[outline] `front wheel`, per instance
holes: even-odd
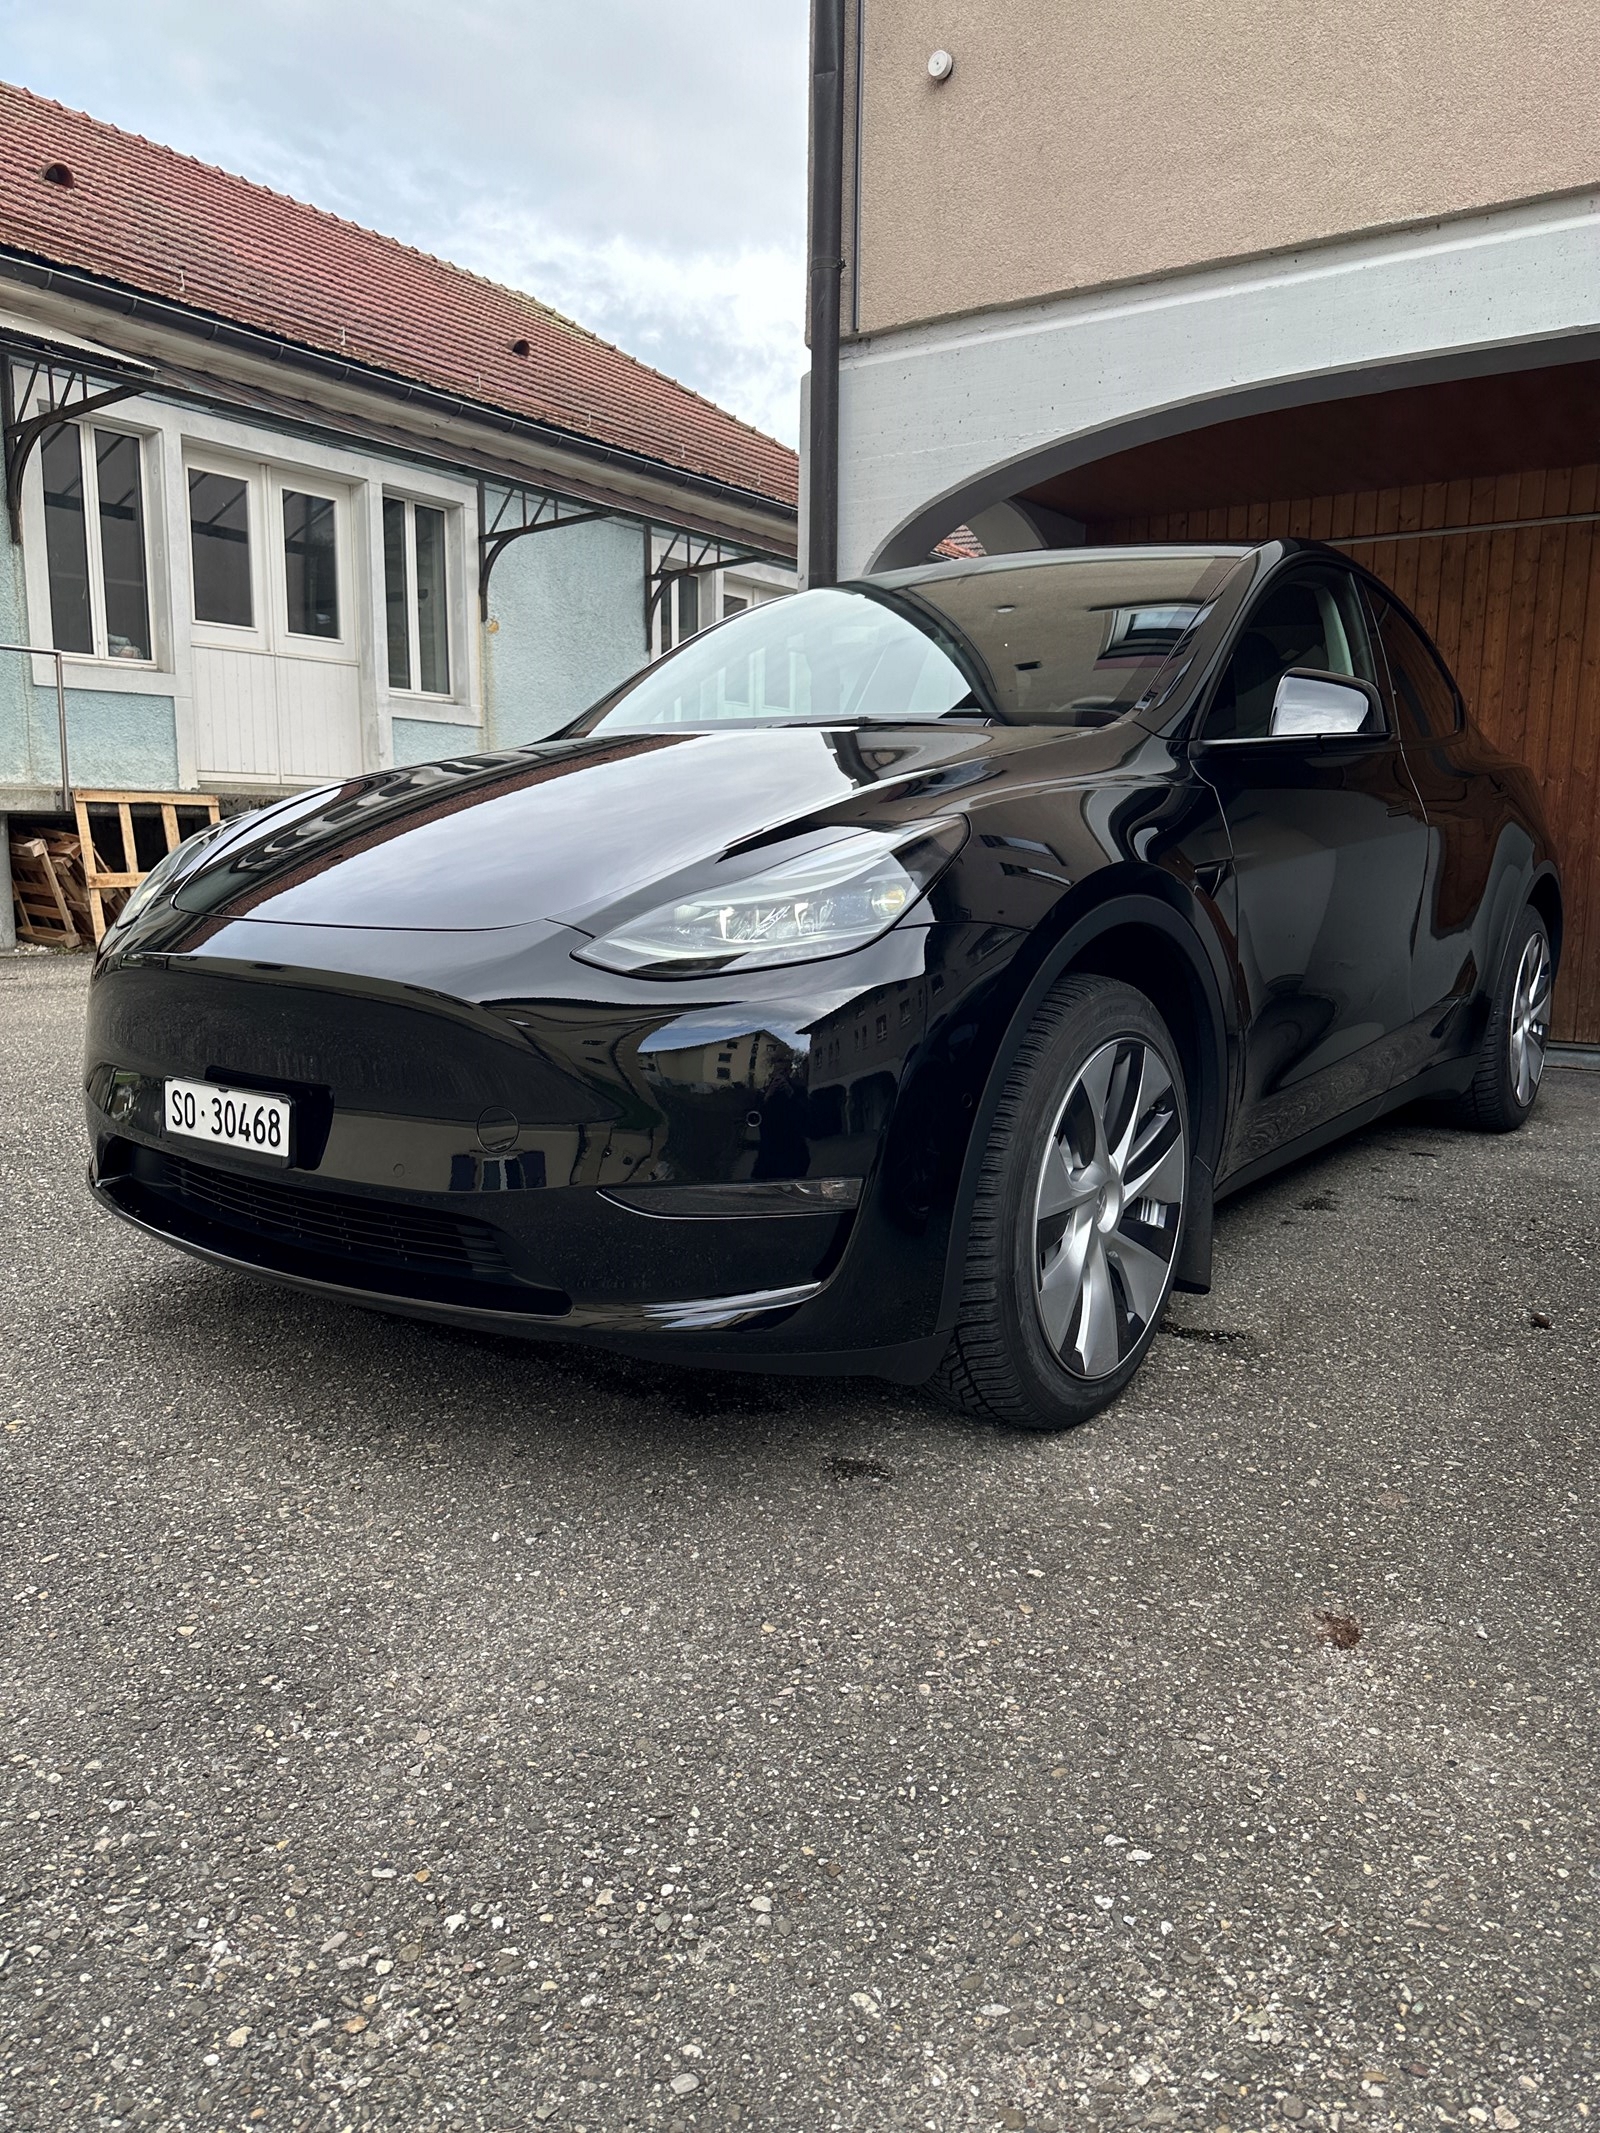
[[[1491,1004],[1474,1080],[1457,1107],[1461,1122],[1489,1132],[1508,1132],[1520,1127],[1531,1112],[1540,1086],[1548,1043],[1553,983],[1553,960],[1548,929],[1541,915],[1531,905],[1525,909],[1513,935]]]
[[[949,1400],[985,1419],[1024,1428],[1057,1429],[1084,1421],[1124,1389],[1142,1362],[1170,1292],[1181,1235],[1189,1171],[1189,1129],[1185,1083],[1170,1034],[1152,1004],[1132,987],[1102,977],[1065,979],[1046,999],[1019,1049],[985,1147],[969,1232],[959,1318],[935,1382]]]

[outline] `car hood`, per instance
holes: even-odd
[[[288,803],[225,834],[179,887],[174,900],[182,910],[264,922],[389,929],[463,931],[556,921],[584,929],[596,914],[729,849],[836,823],[912,821],[941,811],[968,788],[998,774],[1001,757],[1064,737],[1041,728],[909,727],[832,729],[794,727],[601,735],[371,776]]]

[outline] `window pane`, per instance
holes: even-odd
[[[762,655],[763,676],[762,687],[762,700],[764,709],[783,712],[791,709],[791,658],[787,640],[780,635],[777,640],[768,644]]]
[[[245,480],[193,469],[188,475],[195,619],[246,628],[254,625],[249,542],[249,495]]]
[[[398,499],[384,498],[382,510],[389,687],[407,691],[411,686],[406,559],[406,505]]]
[[[725,592],[722,603],[722,617],[726,620],[745,610],[749,604],[748,598]]]
[[[335,640],[340,634],[337,589],[335,504],[328,498],[285,490],[283,499],[287,597],[287,629],[292,633]]]
[[[881,588],[816,588],[789,598],[762,601],[654,663],[596,704],[584,731],[633,731],[730,715],[841,722],[988,716],[1020,724],[1098,726],[1166,701],[1183,676],[1218,649],[1249,589],[1250,569],[1241,550],[1136,550],[994,557],[956,573],[940,565]]]
[[[1456,695],[1433,653],[1398,609],[1380,602],[1378,630],[1386,654],[1404,740],[1440,738],[1457,730],[1459,722]]]
[[[63,651],[88,653],[93,651],[89,590],[80,433],[70,426],[49,433],[41,447],[48,571],[54,647]]]
[[[692,575],[685,575],[679,579],[679,641],[684,641],[697,633],[700,627],[699,606],[700,586],[699,579]]]
[[[99,430],[95,433],[101,560],[104,583],[108,656],[146,660],[151,656],[139,441],[133,437]]]
[[[741,658],[730,659],[722,669],[722,689],[723,701],[732,716],[748,709],[750,702],[750,676],[754,661],[749,654]]]
[[[613,698],[600,725],[628,730],[737,717],[786,716],[859,718],[880,715],[936,716],[972,705],[972,685],[931,633],[869,597],[834,588],[756,606],[647,669]]]
[[[1270,734],[1277,684],[1285,672],[1297,668],[1374,680],[1370,649],[1354,582],[1344,574],[1318,571],[1277,584],[1248,620],[1208,717],[1206,731],[1210,738],[1265,738]]]
[[[446,524],[444,511],[419,505],[414,507],[420,688],[425,692],[448,693],[450,687],[446,566]]]

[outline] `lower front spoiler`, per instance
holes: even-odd
[[[132,1228],[207,1263],[331,1301],[383,1313],[521,1339],[576,1339],[635,1355],[679,1364],[783,1374],[883,1376],[900,1383],[920,1383],[933,1373],[948,1342],[948,1334],[886,1348],[843,1352],[741,1353],[733,1346],[700,1347],[693,1337],[774,1327],[828,1286],[825,1278],[787,1287],[739,1295],[656,1303],[570,1305],[559,1313],[477,1306],[362,1288],[294,1272],[240,1257],[148,1220],[120,1200],[117,1179],[101,1180],[91,1168],[87,1180],[91,1196]]]

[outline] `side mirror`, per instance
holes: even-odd
[[[1384,731],[1381,702],[1374,686],[1353,677],[1300,669],[1287,671],[1278,681],[1269,729],[1273,738],[1337,738]]]

